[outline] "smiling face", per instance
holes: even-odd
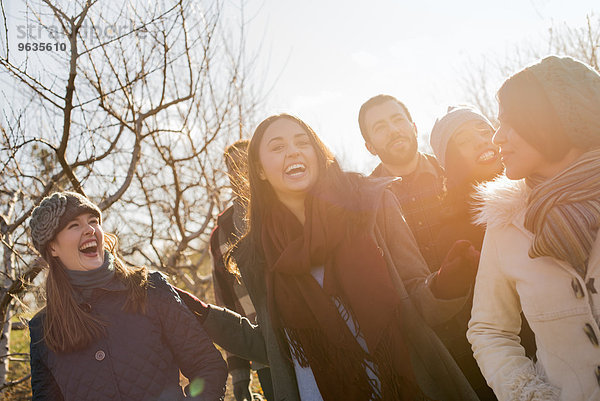
[[[448,148],[446,154],[446,159],[450,162],[451,157],[459,157],[462,165],[468,175],[468,181],[478,182],[488,180],[501,173],[503,169],[498,147],[492,143],[492,138],[494,133],[493,128],[483,121],[472,120],[463,124],[459,128],[452,136],[448,144]]]
[[[104,234],[100,225],[99,220],[95,215],[88,213],[84,213],[69,222],[55,237],[49,244],[49,249],[52,256],[59,258],[63,265],[70,270],[87,271],[99,268],[104,263]]]
[[[285,203],[285,199],[296,198],[304,198],[308,190],[313,187],[318,178],[319,172],[318,160],[314,146],[308,134],[300,124],[288,118],[279,118],[266,129],[259,145],[260,179],[265,180],[270,184],[279,199]]]
[[[417,133],[415,124],[409,119],[403,107],[393,100],[388,100],[370,107],[366,112],[364,116],[365,126],[368,133],[365,144],[370,153],[378,156],[384,164],[397,165],[405,165],[414,160],[417,155]]]

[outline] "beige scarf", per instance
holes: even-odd
[[[525,228],[532,232],[535,236],[533,243],[529,251],[529,257],[549,256],[568,262],[584,278],[586,274],[588,259],[600,225],[600,148],[585,153],[575,162],[556,176],[534,186],[528,200],[528,206],[525,217]]]

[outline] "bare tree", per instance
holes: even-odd
[[[33,209],[44,197],[57,190],[73,190],[89,196],[107,214],[106,227],[121,237],[121,249],[129,262],[143,264],[162,270],[190,286],[199,285],[206,277],[196,274],[207,249],[207,238],[215,216],[228,194],[221,153],[227,143],[244,135],[258,103],[257,91],[250,85],[251,63],[244,51],[244,29],[243,2],[237,16],[225,15],[224,5],[219,2],[200,3],[190,0],[127,1],[106,3],[94,0],[26,2],[20,25],[10,26],[1,0],[4,29],[0,58],[0,78],[5,89],[0,93],[6,105],[0,123],[0,233],[2,241],[2,260],[0,298],[0,322],[8,322],[16,305],[27,292],[44,265],[29,242],[27,223]],[[13,28],[28,34],[15,47]],[[5,372],[0,372],[0,389],[6,381]],[[236,31],[227,21],[238,21]],[[2,334],[7,338],[9,325],[5,325]],[[3,356],[8,355],[7,347],[1,351]]]
[[[511,51],[501,58],[497,55],[487,55],[478,60],[471,60],[461,83],[467,101],[478,107],[491,121],[495,121],[498,107],[495,95],[502,81],[510,75],[549,54],[556,54],[574,57],[588,64],[600,73],[600,16],[591,13],[587,15],[583,24],[579,26],[570,26],[565,23],[558,25],[552,25],[544,35],[514,47]]]

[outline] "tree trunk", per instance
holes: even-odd
[[[7,356],[0,360],[0,388],[6,384],[8,380],[7,376],[9,369],[10,338],[11,328],[10,320],[11,315],[9,306],[7,310],[5,321],[0,323],[3,325],[2,335],[0,337],[0,355]],[[2,295],[6,295],[6,291],[10,288],[12,283],[10,279],[13,275],[14,266],[13,263],[14,259],[9,240],[9,235],[4,235],[3,250],[4,273],[6,273],[1,280]]]
[[[0,338],[0,352],[3,356],[5,355],[9,355],[10,343],[10,338],[11,328],[9,314],[7,314],[7,318],[4,324],[2,335]],[[8,382],[9,362],[9,357],[7,356],[0,360],[0,387],[2,387]]]

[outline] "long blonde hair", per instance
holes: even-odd
[[[63,265],[46,249],[44,257],[48,264],[49,269],[46,281],[46,309],[44,319],[44,337],[46,345],[53,351],[58,353],[75,351],[84,348],[92,342],[105,335],[107,323],[101,317],[94,314],[78,303],[75,298],[73,289]],[[126,285],[128,294],[123,309],[132,312],[145,313],[146,291],[148,284],[148,270],[144,267],[136,267],[124,263],[118,255],[117,249],[118,241],[115,235],[108,233],[104,233],[104,248],[114,256],[115,275]]]

